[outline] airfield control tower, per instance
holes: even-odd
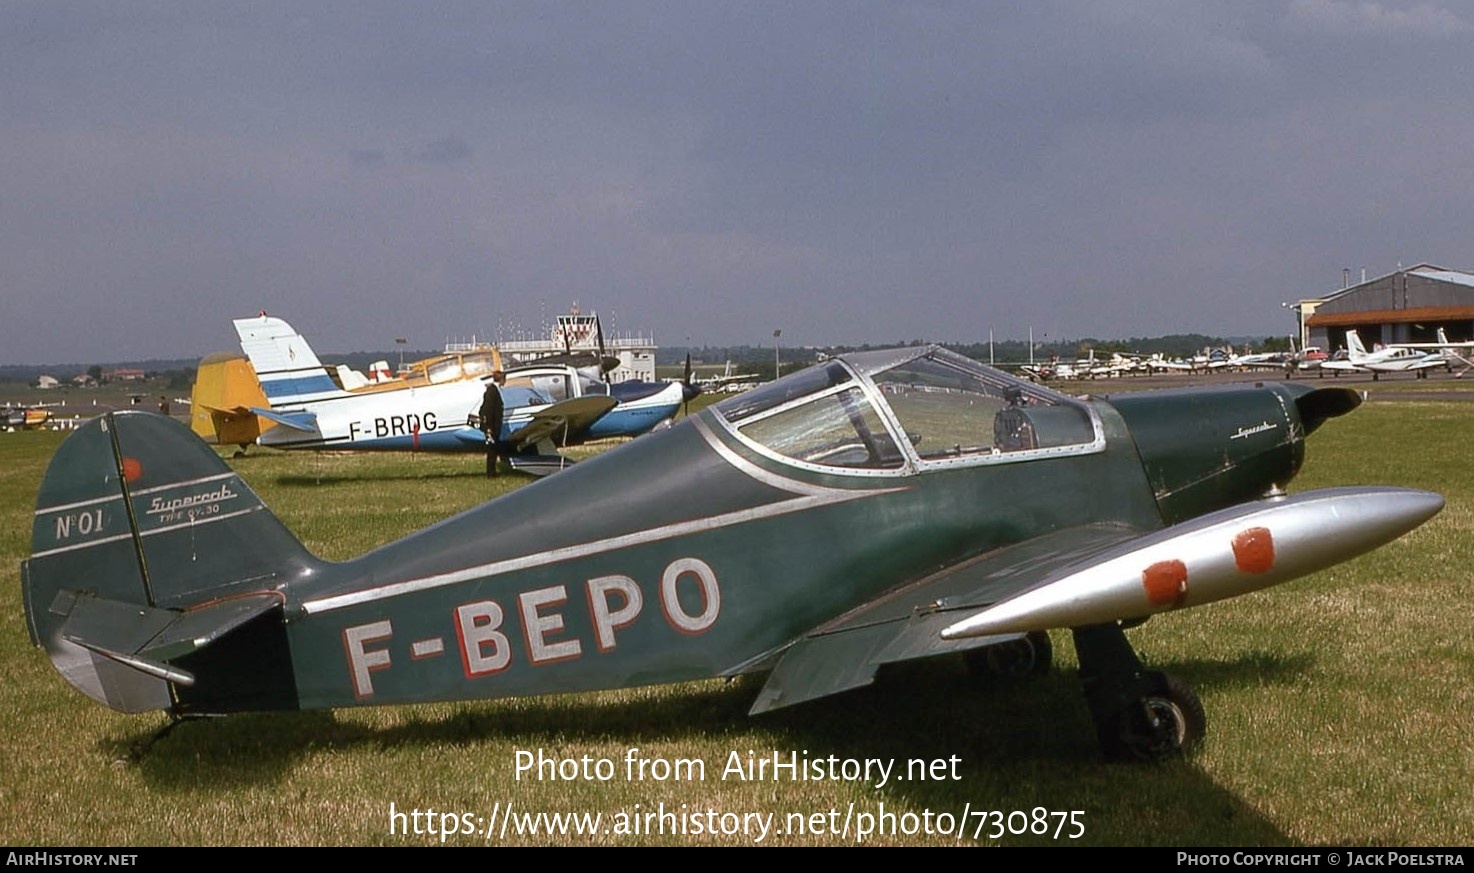
[[[467,342],[447,342],[445,352],[463,352],[485,350],[494,345],[502,352],[526,361],[572,351],[598,354],[601,329],[597,313],[583,314],[575,302],[567,315],[558,315],[545,338],[508,340],[489,343],[472,338]],[[620,365],[609,373],[610,379],[615,382],[630,380],[655,381],[655,344],[650,334],[618,334],[604,333],[603,338],[604,354],[619,358]]]

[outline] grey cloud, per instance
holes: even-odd
[[[353,149],[349,151],[349,158],[353,163],[361,165],[379,165],[384,163],[386,159],[386,155],[384,151],[380,149]]]
[[[445,164],[459,162],[469,159],[472,154],[472,149],[466,142],[454,136],[450,136],[427,143],[416,155],[417,160],[427,163]]]
[[[1141,335],[1182,329],[1265,334],[1285,325],[1279,301],[1326,288],[1345,266],[1387,270],[1399,259],[1472,267],[1461,209],[1474,195],[1466,157],[1474,110],[1466,82],[1468,26],[1452,4],[1179,0],[1003,3],[943,2],[406,4],[394,2],[125,5],[0,3],[0,126],[9,164],[0,179],[0,291],[7,321],[7,359],[103,357],[120,344],[191,355],[233,345],[227,316],[269,308],[321,337],[324,350],[361,348],[404,334],[423,346],[517,322],[527,326],[577,300],[669,342],[758,342],[779,326],[796,343],[1024,335]]]
[[[1293,0],[1286,18],[1293,24],[1310,31],[1334,35],[1363,35],[1383,37],[1408,35],[1423,38],[1450,38],[1471,31],[1470,23],[1454,11],[1440,4],[1422,2],[1407,4],[1338,0]]]

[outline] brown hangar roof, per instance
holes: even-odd
[[[1454,307],[1426,307],[1399,309],[1366,310],[1349,312],[1332,312],[1322,313],[1318,311],[1306,320],[1307,326],[1331,326],[1373,324],[1409,323],[1428,321],[1440,321],[1462,319],[1474,319],[1474,306],[1458,306]]]

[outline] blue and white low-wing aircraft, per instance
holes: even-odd
[[[249,399],[235,397],[195,397],[203,415],[256,415],[275,426],[260,431],[256,443],[286,449],[483,451],[486,440],[476,419],[487,385],[502,365],[496,353],[450,355],[420,363],[408,378],[368,379],[345,367],[332,368],[322,363],[304,337],[282,319],[263,314],[233,321],[255,379]],[[672,418],[687,395],[683,384],[619,383],[611,386],[565,363],[508,367],[501,390],[505,413],[499,440],[515,449],[513,467],[543,473],[566,463],[556,452],[557,447],[605,437],[639,435]]]

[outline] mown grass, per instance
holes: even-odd
[[[165,717],[117,715],[72,691],[26,638],[17,567],[29,550],[31,512],[42,469],[61,436],[41,433],[0,434],[0,559],[9,580],[0,597],[0,649],[7,665],[0,718],[0,844],[317,844],[436,844],[438,836],[390,834],[389,808],[489,815],[498,803],[528,813],[672,809],[726,813],[854,813],[933,814],[973,809],[1083,811],[1084,838],[1009,834],[983,843],[1206,846],[1320,845],[1474,845],[1474,705],[1469,573],[1474,552],[1474,477],[1467,459],[1474,405],[1375,402],[1313,435],[1298,489],[1344,484],[1401,484],[1445,493],[1448,508],[1428,525],[1380,551],[1291,585],[1148,623],[1130,634],[1144,660],[1185,678],[1202,695],[1210,734],[1194,757],[1160,766],[1102,763],[1078,686],[1068,634],[1054,634],[1058,669],[1037,682],[1012,687],[975,685],[954,662],[908,664],[869,688],[756,718],[745,715],[760,681],[706,682],[594,694],[332,712],[247,715],[185,723],[155,741]],[[511,478],[488,482],[478,457],[291,455],[253,452],[232,462],[311,549],[327,558],[347,558],[514,486]],[[730,752],[896,760],[958,758],[957,777],[874,786],[854,781],[745,781],[721,778]],[[611,758],[620,768],[611,781],[516,779],[516,753],[540,750],[559,757]],[[747,844],[749,836],[509,836],[491,844]],[[646,759],[703,761],[703,780],[627,782],[621,763],[631,747]],[[954,838],[920,834],[876,837],[886,844],[952,844]],[[852,838],[789,834],[768,842],[839,846]],[[451,844],[482,844],[482,837],[455,835]]]

